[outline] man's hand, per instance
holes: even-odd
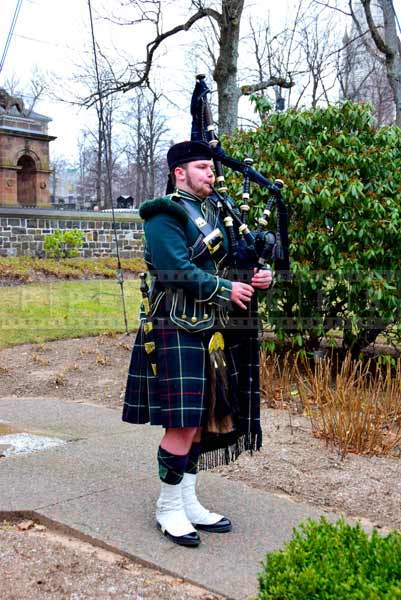
[[[254,292],[254,288],[245,283],[239,282],[232,282],[232,289],[230,297],[231,301],[243,309],[245,309],[248,307],[243,303],[245,302],[249,303]]]
[[[258,271],[254,267],[254,274],[251,281],[251,285],[255,288],[262,289],[267,289],[271,285],[273,277],[271,269],[261,269]]]

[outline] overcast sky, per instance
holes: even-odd
[[[76,65],[83,61],[92,51],[89,35],[89,13],[87,0],[23,0],[14,32],[0,77],[0,87],[13,76],[20,80],[23,88],[27,86],[35,67],[46,74],[55,70],[69,78]],[[88,121],[88,111],[84,109],[73,109],[59,102],[42,101],[35,109],[53,119],[49,127],[49,133],[59,137],[51,144],[52,155],[64,155],[71,159],[76,157],[75,149],[80,128]],[[118,46],[122,45],[129,49],[141,49],[140,40],[132,38],[128,28],[124,30],[119,29],[118,38],[112,33],[113,29],[95,20],[95,30],[97,37],[105,47],[113,45]],[[0,53],[2,54],[18,0],[1,0],[0,35]],[[261,17],[266,18],[269,12],[271,20],[278,22],[283,19],[285,11],[280,15],[277,7],[286,7],[286,0],[251,0]],[[174,62],[166,80],[170,83],[180,75],[184,76],[185,65]],[[187,44],[188,34],[180,34],[176,42],[179,47]],[[96,17],[96,9],[106,0],[92,0],[93,10]],[[393,0],[397,14],[401,17],[401,0]],[[176,19],[176,11],[170,11],[166,18]],[[107,5],[111,6],[120,4],[109,0]],[[288,0],[289,5],[295,0]],[[174,3],[175,8],[181,3]],[[188,135],[186,130],[182,135]]]
[[[45,73],[59,70],[69,76],[71,72],[71,57],[75,54],[74,49],[82,49],[83,31],[82,23],[88,13],[87,2],[83,0],[22,0],[21,8],[0,78],[0,86],[4,86],[5,80],[14,77],[21,81],[21,87],[26,89],[35,68]],[[63,155],[63,149],[71,149],[64,153],[73,155],[71,150],[75,146],[81,119],[78,112],[60,103],[43,101],[34,108],[53,119],[49,126],[49,133],[59,136],[58,140],[52,142],[51,151]],[[1,0],[0,41],[0,47],[2,55],[18,0]]]

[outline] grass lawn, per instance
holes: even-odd
[[[35,343],[65,338],[89,336],[109,332],[125,332],[125,326],[120,285],[114,280],[93,280],[68,281],[0,287],[0,348],[25,343]],[[124,284],[124,293],[128,325],[130,332],[138,326],[138,313],[140,301],[139,282],[135,280],[126,280]]]
[[[38,278],[38,274],[52,276],[61,280],[72,279],[78,280],[92,276],[106,278],[115,278],[117,266],[116,259],[112,257],[100,258],[88,258],[44,259],[23,256],[21,257],[0,257],[0,280],[6,282],[10,279],[10,283],[17,281],[24,283],[34,283]],[[142,258],[132,258],[130,259],[121,259],[121,266],[124,272],[137,273],[146,270],[146,266]]]

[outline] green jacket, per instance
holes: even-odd
[[[151,300],[151,315],[167,317],[177,326],[191,332],[207,330],[215,326],[222,327],[226,325],[232,287],[231,281],[225,278],[210,254],[204,251],[203,237],[198,228],[179,202],[176,194],[172,194],[143,203],[140,209],[140,215],[144,219],[145,245],[145,259],[152,275]],[[219,228],[223,235],[223,246],[227,254],[229,247],[224,225],[213,202],[209,199],[202,201],[187,193],[179,191],[179,195],[194,207],[199,215],[209,222],[213,228]]]

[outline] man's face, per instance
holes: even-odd
[[[212,187],[215,180],[215,176],[212,167],[212,161],[208,160],[200,160],[187,163],[187,165],[183,167],[177,167],[175,172],[176,178],[176,183],[178,188],[191,193],[202,199],[208,197],[212,192]]]

